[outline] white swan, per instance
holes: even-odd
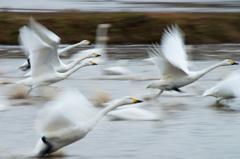
[[[115,108],[126,104],[130,104],[137,103],[142,101],[129,97],[124,97],[117,102],[109,106],[94,114],[91,104],[81,93],[77,92],[69,92],[62,95],[56,103],[47,104],[43,110],[40,114],[42,114],[42,119],[38,120],[36,123],[37,132],[40,133],[41,137],[38,141],[35,148],[33,152],[35,156],[41,157],[56,151],[61,148],[77,141],[83,138],[90,132],[103,116],[104,116],[110,111]]]
[[[81,67],[92,65],[96,65],[94,62],[90,61],[85,61],[81,63],[81,64],[66,72],[62,73],[57,72],[53,67],[51,62],[52,62],[50,57],[51,57],[52,52],[54,52],[54,48],[53,48],[42,41],[32,30],[25,26],[20,30],[20,31],[24,40],[25,45],[29,51],[31,55],[32,62],[31,64],[32,72],[31,77],[22,80],[17,82],[17,84],[31,85],[33,87],[31,88],[48,85],[60,81],[66,78]]]
[[[50,31],[46,28],[36,21],[31,17],[30,20],[30,27],[40,38],[42,40],[50,46],[53,47],[54,50],[51,55],[52,65],[56,71],[61,72],[65,72],[69,70],[75,66],[81,61],[87,58],[101,56],[93,52],[86,54],[88,56],[82,56],[77,59],[74,61],[68,64],[64,64],[60,59],[58,54],[60,54],[74,47],[81,45],[88,45],[92,44],[87,40],[84,40],[79,43],[72,46],[70,46],[60,50],[58,50],[58,43],[60,42],[60,38],[57,35]],[[20,43],[23,43],[23,47],[24,45],[23,40],[20,33]],[[26,76],[28,76],[32,73],[30,72],[25,75]],[[27,69],[28,68],[30,67],[26,65]],[[29,64],[29,59],[28,62]]]
[[[240,82],[239,84],[240,79],[239,70],[230,74],[227,78],[222,81],[221,81],[215,86],[205,91],[202,96],[212,96],[217,98],[219,99],[215,102],[218,103],[224,99],[229,99],[236,98],[240,96]]]
[[[222,66],[229,66],[238,64],[228,59],[216,64],[209,67],[200,71],[194,72],[189,71],[187,67],[187,56],[183,39],[184,39],[181,31],[176,24],[176,26],[172,26],[172,29],[168,28],[168,32],[167,30],[164,31],[161,42],[162,42],[161,47],[157,44],[153,46],[149,52],[149,56],[154,58],[154,64],[158,67],[161,77],[160,81],[154,82],[149,84],[146,88],[155,88],[161,90],[159,95],[165,90],[173,90],[181,92],[179,88],[187,85],[197,80],[204,75],[217,67]]]

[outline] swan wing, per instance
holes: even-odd
[[[51,74],[55,71],[52,67],[51,65],[50,58],[49,58],[51,53],[53,50],[53,48],[41,40],[32,30],[25,26],[20,29],[20,37],[21,35],[23,45],[29,50],[30,54],[30,61],[32,72],[32,76],[33,78],[38,76],[41,75],[50,73]]]
[[[157,67],[159,71],[160,77],[168,75],[175,76],[177,77],[186,75],[186,72],[181,69],[177,67],[176,67],[166,59],[164,55],[161,50],[160,45],[156,44],[157,45],[153,44],[153,47],[150,47],[150,50],[148,50],[149,57],[151,58],[153,62]]]
[[[168,27],[168,30],[165,30],[162,37],[161,42],[161,49],[164,56],[173,66],[183,70],[183,71],[187,73],[188,72],[187,61],[188,58],[187,55],[184,42],[184,35],[183,33],[177,25],[173,26],[172,24],[172,29]]]
[[[31,17],[30,20],[30,27],[43,41],[52,47],[56,49],[57,49],[58,45],[58,43],[59,43],[61,39],[55,34],[39,23]]]
[[[85,121],[89,119],[94,116],[96,111],[94,107],[92,105],[79,91],[75,90],[69,90],[61,93],[52,101],[47,103],[39,113],[39,114],[36,121],[35,127],[38,133],[42,134],[53,131],[73,126],[77,124],[82,121]]]

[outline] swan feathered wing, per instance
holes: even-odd
[[[52,101],[47,103],[41,111],[40,111],[35,124],[36,129],[39,134],[43,134],[47,132],[55,131],[61,129],[70,127],[79,124],[84,121],[86,121],[93,117],[97,111],[93,106],[79,91],[75,90],[69,90],[61,93]]]
[[[181,69],[185,72],[188,72],[187,63],[187,58],[188,60],[187,54],[185,48],[184,40],[182,32],[178,26],[176,25],[171,27],[173,28],[171,30],[168,26],[168,32],[166,29],[164,32],[161,41],[161,48],[163,53],[165,57],[172,65]]]
[[[33,78],[44,74],[53,74],[55,71],[51,65],[51,59],[49,58],[51,53],[53,52],[53,48],[41,40],[32,30],[25,26],[20,29],[20,34],[22,41],[23,45],[29,50],[30,54],[31,67],[32,71],[32,76]]]
[[[169,75],[170,74],[174,76],[182,75],[186,75],[188,73],[187,62],[187,56],[184,43],[184,35],[182,34],[180,29],[176,26],[172,26],[172,29],[168,28],[168,30],[165,30],[162,37],[161,42],[161,46],[157,44],[153,44],[153,46],[148,52],[149,56],[152,57],[153,61],[157,66],[159,70],[161,76]]]
[[[43,41],[49,45],[54,48],[57,48],[60,41],[61,40],[60,37],[59,37],[51,31],[49,30],[45,27],[39,23],[31,17],[30,20],[30,27]]]

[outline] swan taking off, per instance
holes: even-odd
[[[164,31],[161,41],[161,46],[157,44],[155,46],[153,43],[153,48],[150,48],[150,51],[148,51],[149,56],[152,57],[155,64],[158,67],[161,78],[160,81],[154,82],[149,84],[146,88],[153,88],[160,89],[159,96],[163,91],[168,90],[174,90],[180,92],[179,88],[187,85],[197,80],[204,75],[210,71],[220,66],[229,66],[239,64],[228,59],[221,62],[213,65],[207,68],[200,71],[194,72],[189,71],[187,65],[187,56],[184,43],[182,31],[180,29],[177,25],[173,26],[172,25],[172,29],[168,27],[168,30]]]
[[[51,58],[52,65],[56,71],[61,72],[65,72],[71,69],[75,66],[81,61],[87,58],[100,56],[98,54],[91,52],[93,53],[84,54],[86,55],[80,57],[74,61],[69,64],[64,64],[60,59],[58,54],[60,54],[70,49],[80,45],[89,45],[92,43],[91,42],[87,40],[83,40],[80,42],[74,45],[72,45],[63,49],[58,50],[58,45],[60,41],[60,38],[55,34],[42,25],[36,21],[31,17],[30,20],[30,29],[44,42],[53,48],[53,50],[54,50],[49,58]],[[20,33],[19,39],[19,43],[22,44],[23,48],[24,51],[27,56],[29,56],[29,51],[25,45],[24,40]],[[23,70],[26,70],[30,68],[31,59],[31,55],[30,57],[30,61],[28,58],[28,61],[23,64],[20,68]],[[31,72],[30,72],[25,75],[26,76],[32,75],[31,74]]]
[[[34,150],[34,156],[41,157],[56,151],[61,148],[79,140],[83,138],[90,132],[103,116],[104,116],[110,111],[115,108],[126,104],[130,104],[142,102],[142,101],[136,99],[131,97],[124,97],[119,101],[114,103],[98,112],[96,112],[94,108],[91,104],[80,92],[76,91],[68,91],[59,96],[55,101],[46,104],[42,111],[40,112],[36,122],[36,128],[37,132],[42,136],[38,141]]]
[[[220,82],[215,86],[205,91],[202,96],[212,96],[217,98],[219,99],[215,102],[218,103],[224,99],[230,99],[235,98],[240,96],[240,82],[239,84],[240,79],[239,70],[230,74],[227,78]]]
[[[21,28],[20,33],[23,40],[23,42],[27,48],[30,54],[32,60],[31,64],[32,72],[31,77],[25,79],[17,82],[17,84],[21,84],[34,86],[31,88],[48,85],[63,80],[76,71],[80,68],[86,66],[95,65],[97,64],[91,61],[85,61],[81,63],[81,64],[66,72],[62,73],[56,72],[52,65],[51,56],[52,52],[54,52],[54,48],[44,42],[29,28],[25,26]]]

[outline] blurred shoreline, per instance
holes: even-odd
[[[56,34],[61,38],[61,43],[66,44],[73,44],[85,39],[95,42],[96,29],[97,25],[107,23],[113,24],[111,28],[109,28],[108,35],[111,39],[107,43],[111,45],[115,44],[122,45],[145,44],[150,44],[154,42],[160,42],[160,39],[165,28],[173,24],[178,24],[179,26],[185,34],[185,38],[186,44],[211,44],[234,43],[240,43],[240,26],[238,25],[240,20],[240,13],[149,13],[134,13],[126,12],[122,13],[116,12],[107,13],[93,12],[73,12],[36,13],[14,12],[0,12],[0,35],[1,33],[0,44],[7,45],[18,45],[18,40],[19,30],[23,25],[28,25],[29,17],[33,17],[38,21]]]

